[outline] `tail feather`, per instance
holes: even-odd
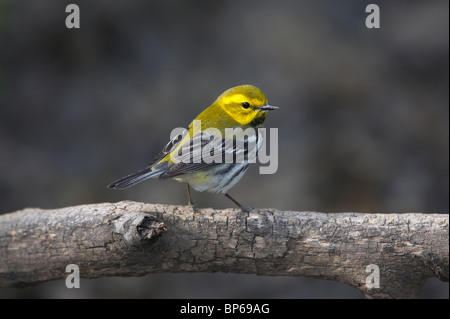
[[[113,182],[107,186],[108,188],[121,189],[125,189],[133,186],[149,178],[155,177],[160,175],[163,172],[157,169],[153,170],[152,170],[151,166],[146,168],[139,171],[124,177]]]

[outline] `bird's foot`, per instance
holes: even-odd
[[[241,208],[242,212],[247,213],[248,213],[257,207],[253,206],[253,207],[244,206],[239,207]]]
[[[242,216],[243,218],[245,214],[247,214],[246,218],[250,212],[251,211],[257,207],[247,207],[241,206],[240,208],[241,210],[238,215],[237,217],[238,219],[242,219]]]
[[[189,202],[188,202],[186,206],[190,209],[194,211],[198,208],[193,204],[195,203]]]

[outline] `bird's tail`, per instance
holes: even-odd
[[[133,186],[149,178],[155,177],[159,176],[162,172],[161,170],[156,169],[152,170],[152,167],[148,167],[139,171],[124,177],[113,182],[107,186],[108,188],[121,189],[125,189]]]

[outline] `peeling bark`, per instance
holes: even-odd
[[[247,214],[235,209],[215,210],[210,208],[193,210],[189,207],[126,202],[93,204],[49,210],[30,208],[0,216],[0,287],[23,286],[67,277],[65,270],[68,264],[78,264],[82,278],[93,278],[109,276],[136,276],[161,272],[227,272],[266,275],[301,276],[338,281],[354,287],[369,298],[417,298],[427,278],[435,276],[448,282],[449,264],[449,214],[430,214],[412,213],[398,214],[318,213],[256,209]],[[365,270],[368,265],[378,265],[380,288],[367,288],[366,279],[371,274]]]

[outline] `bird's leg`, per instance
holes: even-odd
[[[187,187],[188,201],[188,205],[192,207],[194,206],[194,205],[191,198],[190,185],[187,183],[186,182]]]
[[[232,201],[238,206],[240,207],[242,211],[247,213],[251,211],[251,210],[255,208],[256,207],[245,207],[243,206],[229,195],[228,193],[224,193],[224,195]]]

